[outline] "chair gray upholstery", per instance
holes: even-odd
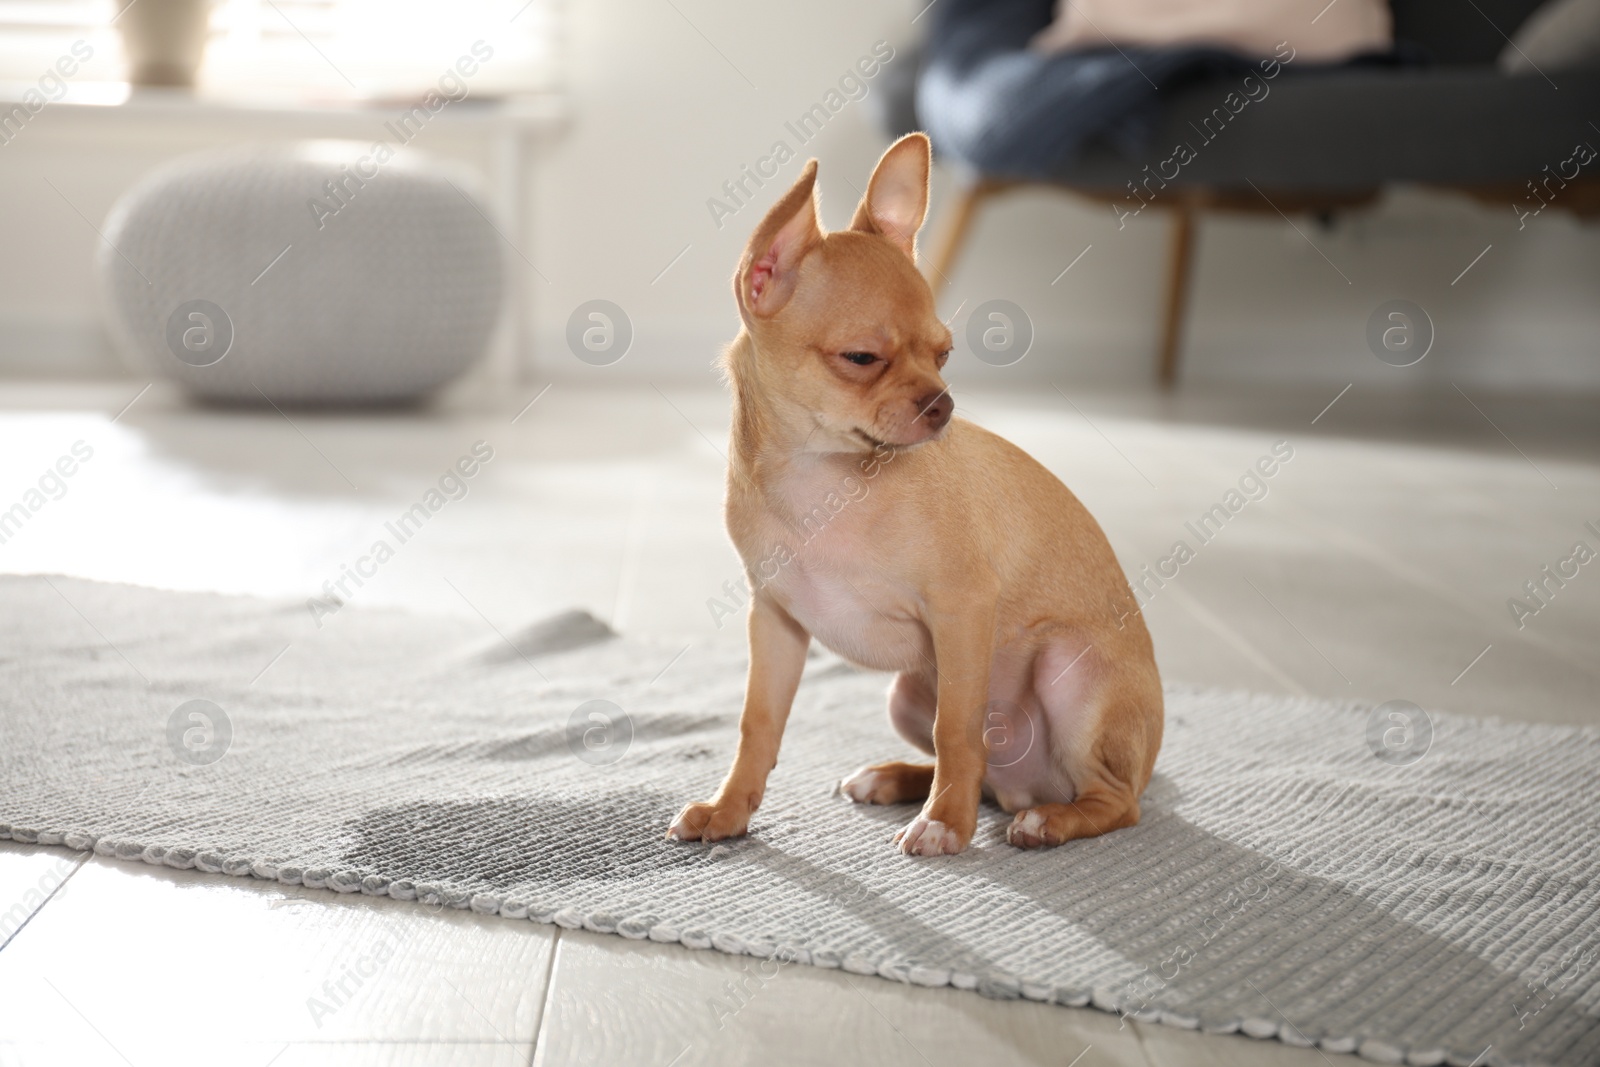
[[[902,48],[901,77],[884,80],[876,111],[895,133],[926,128],[938,154],[963,166],[933,238],[929,277],[936,289],[949,278],[981,204],[1019,183],[1045,182],[1109,202],[1119,217],[1156,203],[1173,221],[1157,362],[1157,381],[1168,389],[1176,383],[1198,212],[1209,210],[1333,212],[1372,201],[1383,185],[1400,182],[1447,186],[1515,210],[1527,183],[1572,179],[1571,164],[1592,162],[1590,145],[1600,142],[1600,67],[1504,74],[1496,59],[1542,0],[1392,0],[1396,38],[1394,54],[1333,65],[1282,62],[1269,79],[1256,63],[1212,47],[1098,49],[1045,55],[1027,46],[1054,16],[1056,0],[942,0],[930,17],[933,27],[924,48]],[[1600,214],[1600,169],[1556,189],[1561,207],[1583,216]]]
[[[1238,187],[1247,179],[1262,187],[1335,190],[1401,182],[1447,185],[1472,185],[1531,180],[1568,157],[1577,141],[1600,141],[1587,118],[1600,115],[1600,71],[1568,72],[1558,77],[1559,92],[1540,76],[1508,76],[1489,66],[1452,65],[1435,68],[1347,68],[1276,79],[1266,100],[1247,107],[1178,174],[1175,185]],[[1224,80],[1188,86],[1170,98],[1151,138],[1152,150],[1143,158],[1123,155],[1102,144],[1086,150],[1063,181],[1115,191],[1140,174],[1143,164],[1166,158],[1177,141],[1197,142],[1191,124],[1209,113],[1236,84]]]
[[[1170,181],[1175,186],[1248,189],[1249,181],[1263,187],[1341,191],[1399,182],[1465,185],[1524,182],[1568,158],[1577,142],[1600,137],[1590,122],[1600,117],[1600,68],[1512,76],[1500,72],[1494,61],[1542,0],[1393,0],[1396,39],[1403,54],[1418,62],[1390,65],[1286,66],[1265,99],[1246,107]],[[1242,70],[1180,79],[1160,90],[1155,119],[1136,150],[1122,137],[1093,139],[1046,180],[1118,194],[1149,165],[1168,158],[1178,143],[1200,144],[1193,127],[1241,85]],[[911,128],[940,129],[942,116],[919,114],[915,80],[885,81],[886,97],[877,110],[895,134]],[[1054,8],[1052,0],[1014,0],[1004,5],[1005,17],[1035,24],[1017,27],[1020,41],[1047,24]],[[983,175],[1012,178],[1001,161],[961,155],[968,145],[944,143],[935,135],[935,150]],[[1070,95],[1063,95],[1055,115],[1074,106]]]

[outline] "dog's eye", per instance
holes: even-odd
[[[842,358],[854,364],[861,366],[867,366],[878,361],[878,357],[872,353],[864,352],[846,352],[842,354]]]
[[[941,368],[946,364],[951,354],[951,349],[946,349],[936,357],[936,365]]]

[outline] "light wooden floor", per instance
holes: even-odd
[[[915,1064],[1325,1064],[1321,1052],[1127,1022],[1099,1012],[1008,1002],[795,966],[753,980],[751,960],[377,900],[85,858],[63,850],[4,844],[0,852],[0,1064],[634,1064],[657,1067],[753,1062]],[[1167,680],[1322,695],[1410,699],[1426,707],[1546,722],[1598,722],[1595,646],[1600,642],[1600,564],[1585,568],[1519,631],[1505,602],[1581,539],[1600,546],[1600,435],[1592,401],[1385,395],[1354,388],[1312,424],[1332,395],[1232,392],[1165,400],[1144,395],[957,395],[965,414],[1019,442],[1065,478],[1103,522],[1130,573],[1155,560],[1277,440],[1290,440],[1295,456],[1146,608]],[[718,525],[725,401],[712,389],[610,392],[559,384],[512,422],[535,388],[490,412],[459,404],[423,415],[360,418],[190,411],[157,388],[110,422],[142,385],[0,388],[0,509],[8,506],[78,439],[95,455],[0,553],[0,569],[304,598],[362,551],[382,526],[480,438],[496,449],[483,474],[354,599],[485,618],[504,628],[577,604],[625,629],[698,642],[741,641],[739,625],[714,626],[705,602],[740,571]]]

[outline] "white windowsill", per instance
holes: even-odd
[[[7,150],[11,140],[40,147],[47,143],[88,146],[98,153],[119,151],[125,144],[148,148],[153,141],[191,147],[195,141],[225,143],[239,140],[319,139],[396,140],[391,126],[422,99],[295,99],[284,96],[228,96],[169,89],[132,88],[125,82],[71,82],[66,94],[0,131],[0,150]],[[527,174],[538,145],[564,130],[569,116],[565,98],[556,92],[508,96],[468,96],[428,114],[427,129],[457,144],[475,144],[483,154],[482,186],[502,237],[515,250],[507,254],[513,298],[507,300],[489,358],[470,376],[496,388],[528,374],[530,259],[533,237],[528,231]],[[48,354],[48,364],[98,359],[93,321],[57,323],[43,320],[0,330],[0,341],[20,342],[32,330],[28,343]],[[0,82],[0,124],[21,104],[24,91],[38,88],[28,83]],[[0,359],[0,377],[18,371],[16,359]]]
[[[407,110],[420,103],[420,97],[298,99],[286,94],[250,96],[171,89],[135,88],[124,82],[74,82],[60,99],[49,101],[37,114],[52,111],[133,118],[190,120],[212,118],[344,123],[353,118],[377,118]],[[566,98],[555,92],[489,97],[470,97],[448,104],[435,115],[453,124],[497,124],[509,122],[525,128],[558,126],[567,118]],[[38,89],[33,83],[0,82],[0,110],[22,104],[24,91]]]

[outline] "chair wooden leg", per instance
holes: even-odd
[[[1169,257],[1162,334],[1159,353],[1158,382],[1163,389],[1170,389],[1175,385],[1179,363],[1183,321],[1189,286],[1196,210],[1193,205],[1185,203],[1175,207]]]
[[[928,260],[928,280],[936,299],[947,284],[956,260],[963,248],[977,210],[983,200],[1003,186],[975,176],[962,179],[944,210],[933,237],[931,254]]]

